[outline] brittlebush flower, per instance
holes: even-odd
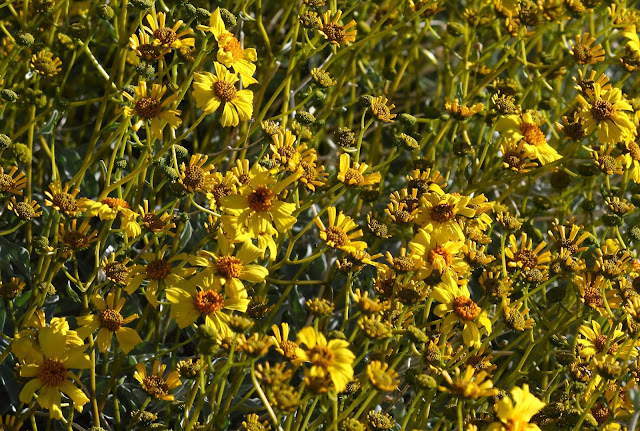
[[[338,213],[336,207],[329,207],[327,211],[329,219],[328,227],[325,226],[319,217],[314,218],[314,222],[320,230],[320,238],[324,240],[328,246],[349,252],[349,251],[364,250],[367,246],[366,242],[362,241],[353,241],[363,236],[363,232],[355,223],[351,217],[344,215],[342,211]]]
[[[148,26],[144,26],[142,27],[145,32],[154,38],[154,45],[171,48],[178,49],[184,46],[195,46],[195,38],[182,38],[187,35],[193,33],[193,29],[187,28],[181,32],[180,29],[182,27],[183,21],[179,20],[171,27],[166,27],[166,16],[162,11],[155,14],[147,14],[146,19]]]
[[[498,389],[493,387],[493,382],[489,379],[487,371],[480,371],[477,375],[473,366],[467,365],[463,375],[459,368],[455,368],[455,375],[452,377],[447,370],[443,370],[442,374],[448,386],[441,386],[437,389],[444,392],[449,392],[454,395],[461,398],[469,398],[473,399],[483,397],[495,396],[499,393]]]
[[[67,348],[67,337],[65,332],[57,330],[53,327],[44,327],[38,331],[38,340],[40,351],[35,356],[34,361],[21,365],[20,370],[20,376],[26,378],[32,378],[24,386],[19,395],[20,401],[25,404],[30,403],[35,393],[38,392],[37,401],[38,405],[49,410],[51,419],[62,419],[61,400],[61,393],[66,394],[73,402],[74,407],[81,412],[84,406],[89,400],[82,390],[75,385],[72,381],[79,381],[79,377],[69,369],[86,369],[92,367],[88,355],[84,352],[87,346],[83,345],[71,348]]]
[[[227,68],[231,68],[242,77],[242,85],[247,86],[259,82],[253,76],[257,67],[253,64],[257,59],[256,49],[251,48],[243,49],[241,44],[232,33],[226,30],[220,11],[219,7],[209,16],[209,26],[197,25],[198,30],[208,31],[212,33],[218,43],[218,49],[216,59]]]
[[[448,113],[458,121],[463,121],[480,112],[484,109],[484,103],[478,103],[472,106],[468,107],[459,103],[458,99],[454,99],[452,102],[449,98],[445,98],[445,108]]]
[[[388,101],[387,97],[379,96],[371,99],[370,109],[373,114],[379,121],[386,122],[393,122],[395,117],[398,115],[391,113],[391,110],[395,108],[394,104],[387,105]]]
[[[82,212],[77,203],[83,201],[75,198],[80,191],[79,189],[71,189],[71,184],[67,183],[63,188],[59,181],[49,184],[49,190],[44,191],[45,197],[45,205],[63,213],[64,215],[72,217],[78,216]]]
[[[125,303],[125,298],[121,298],[115,304],[115,294],[112,292],[107,295],[106,302],[98,293],[91,298],[92,303],[97,307],[100,313],[77,318],[78,323],[81,327],[78,331],[79,336],[85,338],[94,332],[99,328],[96,340],[98,347],[101,352],[106,352],[111,345],[113,335],[115,335],[121,350],[127,354],[137,345],[143,341],[138,334],[135,329],[122,326],[138,318],[138,314],[133,314],[125,318],[120,314]]]
[[[635,129],[635,127],[629,116],[625,111],[633,111],[632,107],[618,88],[613,88],[609,90],[603,90],[598,84],[594,84],[594,90],[585,92],[589,101],[581,95],[577,95],[577,100],[580,106],[580,111],[577,116],[585,120],[585,133],[589,134],[593,132],[597,129],[597,137],[601,144],[615,144],[630,137]]]
[[[522,431],[540,431],[537,425],[528,423],[532,417],[546,405],[541,401],[529,392],[529,385],[523,384],[522,388],[515,387],[511,391],[511,398],[505,397],[500,400],[497,405],[496,414],[499,421],[493,423],[488,426],[487,431],[511,431],[515,430]]]
[[[444,321],[442,325],[442,332],[447,333],[451,332],[456,321],[463,328],[462,333],[464,344],[467,346],[480,347],[480,328],[484,327],[489,335],[491,332],[491,322],[487,315],[486,311],[482,310],[470,297],[470,294],[466,284],[460,285],[450,273],[445,273],[442,278],[443,281],[436,286],[432,293],[433,298],[440,303],[434,310],[435,314],[440,317],[444,317]]]
[[[364,174],[369,167],[367,163],[360,163],[355,161],[350,165],[350,155],[344,152],[340,157],[340,162],[339,171],[337,175],[338,180],[347,185],[363,186],[368,185],[373,185],[379,183],[381,180],[381,174],[377,172],[369,174]]]
[[[309,372],[310,377],[321,378],[329,375],[334,385],[337,392],[342,392],[353,378],[354,373],[352,365],[355,359],[355,355],[349,350],[349,344],[346,340],[334,339],[327,341],[324,335],[318,332],[312,327],[305,327],[297,333],[297,342],[299,346],[304,346],[296,348],[296,355],[302,362],[311,362],[311,368]]]
[[[638,352],[634,345],[633,340],[627,338],[626,334],[622,330],[622,323],[614,328],[610,327],[604,333],[601,325],[595,320],[591,320],[590,324],[584,324],[580,326],[579,331],[581,336],[577,341],[577,349],[580,356],[584,358],[590,358],[594,356],[599,358],[608,355],[617,355],[620,357],[637,356]]]
[[[419,211],[416,221],[422,228],[434,235],[438,235],[442,241],[461,241],[466,239],[458,216],[471,217],[475,216],[475,210],[468,207],[470,197],[443,193],[439,187],[432,184],[429,188],[434,191],[424,194],[421,199]]]
[[[235,291],[228,289],[222,290],[222,286],[215,277],[211,276],[198,280],[198,285],[191,280],[183,280],[178,286],[166,289],[166,297],[172,303],[171,310],[171,315],[176,321],[180,328],[185,328],[196,322],[200,317],[204,315],[205,324],[214,327],[222,335],[233,335],[228,323],[230,315],[229,311],[236,311],[245,312],[250,301],[245,290]]]
[[[161,140],[164,127],[167,123],[171,129],[175,130],[181,123],[180,115],[182,111],[173,109],[167,109],[170,104],[174,103],[177,99],[176,93],[162,101],[168,87],[157,84],[153,84],[149,92],[146,81],[140,81],[135,88],[135,95],[133,96],[126,92],[121,93],[134,105],[124,108],[125,115],[130,117],[137,116],[139,120],[133,125],[133,129],[137,131],[147,122],[148,122],[151,133],[157,139]]]
[[[171,371],[165,378],[164,376],[167,365],[161,364],[159,360],[154,360],[151,374],[147,374],[146,368],[144,363],[138,363],[136,366],[136,372],[134,373],[134,377],[140,384],[145,392],[149,395],[159,399],[170,401],[174,400],[174,396],[168,392],[181,385],[181,382],[177,371]]]
[[[390,392],[396,390],[399,383],[398,374],[395,370],[391,369],[387,363],[383,363],[379,361],[371,361],[367,367],[367,374],[373,386],[382,391]]]
[[[605,52],[601,44],[598,44],[591,46],[596,39],[588,33],[584,33],[584,34],[576,36],[576,42],[570,41],[572,46],[571,53],[578,64],[584,65],[585,64],[595,64],[604,61]]]
[[[18,169],[15,165],[10,168],[8,174],[0,165],[0,192],[5,193],[10,193],[21,196],[23,193],[22,189],[26,187],[27,181],[24,172],[18,172]],[[45,192],[46,195],[49,192]]]
[[[336,14],[331,19],[331,11],[327,11],[322,15],[323,19],[319,30],[327,40],[329,42],[334,45],[338,46],[343,43],[354,42],[357,30],[348,30],[357,25],[354,19],[344,26],[338,23],[343,12],[341,10],[337,10]]]
[[[238,125],[240,120],[246,121],[251,118],[253,111],[253,92],[249,90],[236,90],[236,83],[239,81],[237,75],[231,73],[220,63],[214,61],[215,75],[208,72],[202,72],[194,74],[193,95],[196,100],[196,106],[203,109],[204,113],[209,114],[215,111],[223,104],[223,110],[221,118],[221,125],[224,127],[234,127]]]
[[[510,115],[500,118],[496,124],[496,130],[502,133],[504,137],[515,142],[523,140],[523,147],[527,156],[532,159],[538,159],[542,165],[550,163],[561,158],[557,151],[548,144],[544,134],[534,120],[532,114],[528,112],[521,115]]]
[[[54,57],[52,53],[44,50],[42,50],[35,54],[31,57],[30,64],[31,68],[37,73],[46,76],[50,77],[54,76],[60,72],[61,70],[62,63],[58,57]]]
[[[139,59],[149,62],[160,60],[167,54],[172,51],[170,47],[154,44],[154,41],[150,35],[144,32],[140,32],[139,35],[134,34],[129,37],[129,46],[136,54]]]
[[[509,240],[510,246],[504,250],[507,258],[507,267],[519,269],[526,271],[537,269],[541,270],[548,267],[548,263],[551,259],[551,253],[548,251],[541,253],[546,246],[546,242],[542,241],[535,249],[532,249],[532,240],[528,237],[526,233],[522,233],[521,239],[519,248],[515,235],[510,235]]]

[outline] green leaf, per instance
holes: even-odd
[[[193,233],[193,229],[190,222],[186,221],[183,229],[181,233],[179,242],[178,246],[178,250],[182,250],[188,243]]]
[[[67,283],[66,290],[69,295],[75,302],[80,303],[80,298],[79,296],[73,289],[70,282],[68,281]]]

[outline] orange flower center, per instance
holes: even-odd
[[[293,360],[297,358],[296,352],[296,348],[299,346],[294,342],[289,340],[284,340],[280,343],[279,347],[283,350],[284,354],[285,357],[290,360]]]
[[[348,243],[349,239],[347,235],[342,228],[336,226],[332,226],[327,228],[325,232],[327,238],[327,242],[333,242],[334,246],[337,247],[342,246]]]
[[[243,264],[241,260],[235,257],[231,256],[223,256],[216,261],[216,269],[219,274],[226,278],[238,278],[241,273],[243,268]]]
[[[230,102],[234,100],[237,96],[237,91],[234,85],[230,83],[226,82],[222,80],[219,80],[215,82],[213,89],[216,95],[220,99],[225,102]]]
[[[445,203],[439,203],[431,208],[430,212],[430,216],[431,220],[438,222],[443,223],[450,221],[454,216],[454,205],[449,204]]]
[[[322,30],[326,36],[329,42],[340,43],[344,40],[345,34],[344,27],[336,23],[328,23],[323,26]]]
[[[123,323],[123,318],[121,314],[117,311],[112,309],[106,309],[101,312],[100,317],[100,323],[102,327],[107,329],[110,331],[115,332],[119,330]]]
[[[267,211],[271,208],[272,204],[272,200],[274,197],[274,193],[268,187],[264,186],[258,186],[248,197],[248,201],[249,207],[252,211],[257,212],[262,212]]]
[[[474,320],[478,317],[480,313],[480,309],[474,301],[467,297],[461,296],[455,298],[454,303],[454,313],[464,320]]]
[[[125,200],[117,198],[109,197],[108,197],[101,200],[101,203],[106,205],[113,209],[117,209],[124,208],[129,209],[130,205]]]
[[[288,145],[280,147],[277,150],[278,154],[284,163],[286,163],[293,157],[296,152],[296,150],[291,146]]]
[[[430,252],[429,257],[429,262],[432,263],[439,257],[445,261],[446,266],[450,265],[453,259],[453,255],[447,251],[444,246],[437,246]]]
[[[154,31],[153,36],[160,41],[162,45],[169,46],[175,42],[178,38],[176,33],[173,29],[166,27],[162,27],[164,28],[159,28]]]
[[[604,305],[604,300],[600,290],[591,286],[585,289],[584,298],[585,302],[589,305],[596,308],[600,307]]]
[[[221,40],[220,46],[223,46],[223,50],[228,53],[231,53],[234,61],[238,61],[243,59],[243,51],[242,46],[240,43],[233,35],[229,34],[226,38],[225,36],[222,42]]]
[[[149,119],[157,117],[162,111],[162,107],[160,101],[154,98],[148,97],[143,97],[139,100],[135,102],[135,111],[138,116],[145,119]]]
[[[592,106],[590,110],[591,114],[596,121],[603,121],[609,118],[613,113],[614,109],[610,102],[605,100],[596,100]]]
[[[61,211],[68,212],[76,211],[77,209],[76,199],[69,193],[62,192],[58,193],[52,194],[52,203],[54,207],[60,208]]]
[[[194,304],[197,310],[202,314],[208,315],[219,311],[223,309],[224,303],[224,299],[222,295],[214,291],[202,291],[197,294],[194,300]]]
[[[332,365],[335,357],[334,353],[326,346],[321,346],[317,345],[312,349],[310,350],[309,355],[310,361],[312,365],[320,366],[321,367],[326,368]]]
[[[61,361],[54,359],[45,358],[39,368],[38,378],[42,381],[45,386],[59,387],[65,380],[67,373],[66,369]]]
[[[528,144],[538,146],[546,143],[546,139],[543,133],[537,125],[530,123],[523,122],[520,127],[521,133],[524,137],[524,139]]]
[[[344,175],[345,179],[345,183],[349,184],[353,184],[357,185],[363,183],[364,179],[363,175],[357,170],[352,168],[348,168]]]
[[[538,260],[536,255],[530,250],[523,249],[525,250],[520,250],[516,252],[514,256],[515,260],[521,263],[523,268],[530,269],[534,268],[537,264]]]
[[[153,280],[163,280],[170,272],[170,263],[162,259],[158,259],[153,261],[149,262],[146,268],[146,272],[148,277]]]

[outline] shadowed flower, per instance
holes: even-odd
[[[327,40],[329,42],[334,45],[338,46],[343,43],[354,42],[357,30],[348,30],[357,25],[354,19],[344,26],[339,23],[342,11],[338,9],[332,20],[331,15],[331,11],[328,10],[322,15],[323,19],[319,30]]]
[[[168,392],[181,385],[181,382],[177,371],[171,371],[165,378],[164,376],[167,365],[161,364],[159,360],[154,360],[151,374],[147,374],[146,368],[144,363],[138,363],[136,366],[136,372],[134,373],[134,377],[140,384],[145,392],[149,395],[159,399],[170,401],[174,400],[174,396]]]
[[[139,120],[133,125],[133,129],[137,131],[147,122],[148,122],[152,135],[157,139],[162,140],[162,133],[165,126],[168,123],[171,129],[175,130],[181,123],[180,115],[182,111],[173,109],[167,107],[178,99],[176,93],[162,101],[168,87],[158,84],[153,84],[149,92],[146,81],[140,81],[135,88],[135,95],[133,96],[126,92],[121,93],[134,105],[124,108],[125,115],[130,117],[137,116]]]

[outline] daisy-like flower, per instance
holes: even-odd
[[[133,129],[137,131],[148,121],[152,135],[157,139],[162,140],[162,132],[167,123],[170,128],[175,130],[181,123],[180,115],[182,111],[173,109],[167,107],[178,99],[176,94],[162,100],[167,90],[166,86],[158,84],[152,84],[151,91],[148,90],[146,81],[140,81],[135,88],[135,95],[133,96],[126,92],[121,93],[134,105],[123,108],[126,115],[130,117],[137,116],[139,120],[133,125]]]
[[[398,388],[399,380],[399,376],[397,372],[390,368],[388,364],[376,360],[371,362],[367,366],[367,375],[373,386],[382,391],[391,392]]]
[[[10,168],[8,174],[0,165],[0,192],[5,193],[9,193],[22,196],[23,192],[22,189],[24,189],[27,183],[27,180],[24,172],[18,172],[18,169],[15,165]]]
[[[535,320],[527,317],[530,310],[529,308],[524,308],[521,312],[520,309],[523,305],[522,301],[512,306],[509,298],[503,298],[503,308],[507,325],[512,329],[516,331],[523,331],[526,329],[532,329],[535,324]]]
[[[180,167],[180,182],[190,194],[197,191],[206,193],[212,189],[214,184],[213,172],[214,166],[211,164],[205,165],[208,159],[208,155],[196,154],[192,155],[188,164],[182,163]]]
[[[258,283],[263,281],[269,273],[268,269],[261,265],[253,264],[253,262],[263,255],[263,251],[248,241],[243,243],[234,256],[234,247],[220,229],[218,232],[218,251],[214,253],[206,250],[202,250],[198,253],[201,258],[198,264],[207,267],[191,280],[197,283],[197,280],[213,275],[226,290],[237,293],[246,290],[241,280],[247,281],[253,283]]]
[[[220,63],[214,61],[215,75],[208,72],[196,73],[194,77],[193,91],[193,95],[196,100],[196,106],[203,109],[203,112],[207,114],[215,112],[223,103],[223,110],[221,118],[221,125],[224,127],[234,127],[238,125],[240,120],[246,121],[251,118],[253,111],[253,92],[249,90],[236,90],[236,83],[239,81],[237,75],[231,73]]]
[[[581,246],[582,243],[592,235],[585,231],[578,235],[582,229],[582,226],[575,224],[574,220],[565,224],[560,224],[558,220],[556,219],[553,224],[553,229],[548,231],[549,235],[555,242],[556,248],[561,251],[564,250],[571,254],[584,252],[589,248],[585,246]]]
[[[445,110],[454,118],[459,121],[464,121],[485,109],[483,103],[478,103],[469,107],[466,106],[459,103],[458,99],[454,99],[452,102],[449,98],[445,98]]]
[[[250,301],[247,297],[246,291],[231,292],[226,287],[223,293],[221,285],[214,276],[199,279],[198,285],[191,280],[184,280],[177,286],[166,289],[166,297],[172,303],[171,314],[180,328],[184,328],[193,324],[203,315],[205,324],[214,327],[221,335],[232,335],[232,331],[228,325],[231,311],[245,312]],[[238,296],[229,296],[231,294]]]
[[[570,52],[577,63],[582,65],[587,64],[595,64],[604,61],[605,52],[601,44],[591,45],[595,42],[595,38],[588,33],[585,33],[581,35],[577,35],[575,43],[571,41],[572,48]]]
[[[134,378],[139,382],[145,392],[149,395],[155,398],[170,401],[174,400],[174,396],[168,392],[182,384],[177,371],[171,371],[165,378],[166,365],[161,364],[159,360],[154,360],[151,374],[147,374],[145,363],[137,363]]]
[[[248,182],[239,188],[239,194],[228,195],[221,199],[221,204],[231,216],[226,215],[221,218],[225,232],[230,233],[234,240],[241,241],[242,228],[246,229],[249,237],[255,238],[261,233],[267,231],[266,225],[274,224],[278,232],[284,232],[292,227],[297,219],[292,214],[296,208],[296,203],[289,203],[278,200],[278,196],[291,184],[299,178],[299,173],[292,174],[278,182],[271,173],[256,163],[248,173]]]
[[[145,199],[143,202],[143,206],[139,206],[139,213],[142,224],[147,230],[155,234],[159,234],[163,233],[172,237],[176,234],[170,230],[176,228],[176,225],[173,221],[173,217],[167,213],[163,213],[159,215],[154,211],[149,209],[149,202]]]
[[[588,135],[597,129],[597,139],[604,145],[615,144],[630,137],[635,129],[634,125],[629,116],[625,111],[633,111],[632,107],[626,99],[620,89],[616,88],[612,88],[609,90],[603,90],[598,84],[594,84],[594,90],[586,92],[587,99],[581,95],[577,95],[577,100],[580,106],[580,111],[577,116],[585,120],[585,131]]]
[[[81,214],[82,210],[79,208],[78,203],[82,203],[83,199],[79,200],[75,198],[80,191],[79,189],[70,189],[71,186],[68,182],[63,188],[59,181],[49,184],[49,190],[44,191],[45,197],[45,205],[52,208],[57,211],[62,212],[65,216],[75,217]]]
[[[579,91],[583,94],[587,94],[588,90],[589,91],[593,92],[596,84],[600,86],[603,91],[607,91],[611,89],[612,86],[610,82],[608,77],[602,72],[599,76],[595,70],[591,70],[589,75],[583,74],[582,70],[578,70],[579,78],[572,77],[577,84],[574,88]]]
[[[578,288],[580,301],[597,311],[601,315],[609,315],[611,310],[619,308],[622,303],[622,299],[618,291],[611,288],[610,282],[601,275],[591,272],[588,272],[577,275],[573,280]]]
[[[40,205],[34,200],[29,200],[26,196],[22,202],[18,202],[14,196],[12,196],[7,206],[7,208],[15,214],[18,218],[22,220],[27,221],[31,220],[42,215],[42,211],[39,211]]]
[[[36,73],[49,77],[56,76],[61,70],[62,63],[58,57],[54,57],[53,53],[43,50],[42,50],[35,54],[31,58],[30,62],[30,66]]]
[[[274,346],[276,347],[276,351],[286,358],[286,359],[299,366],[302,362],[297,356],[296,351],[299,347],[298,344],[293,341],[289,340],[289,335],[290,331],[288,323],[282,322],[281,328],[274,324],[271,328],[274,334],[273,336],[270,336]]]
[[[313,192],[317,187],[321,187],[325,185],[328,177],[328,173],[324,171],[324,165],[316,165],[316,158],[315,151],[312,153],[308,154],[299,162],[298,169],[302,172],[299,180],[307,189]]]
[[[364,174],[369,167],[368,164],[355,161],[351,164],[350,161],[350,154],[344,153],[340,155],[339,171],[337,175],[338,180],[349,186],[355,185],[356,186],[361,186],[378,184],[382,178],[379,172],[368,174]]]
[[[391,110],[395,108],[394,104],[387,105],[388,101],[387,97],[379,96],[371,99],[370,109],[373,114],[379,121],[384,122],[393,122],[397,115],[391,113]]]
[[[606,145],[590,150],[590,152],[594,163],[604,175],[622,175],[628,163],[627,155],[619,154],[615,157],[611,154],[616,147],[613,145]]]
[[[139,288],[143,281],[148,281],[145,290],[145,295],[147,299],[154,307],[158,307],[158,295],[163,287],[172,287],[179,286],[184,280],[184,278],[194,274],[197,268],[184,268],[184,259],[190,260],[187,256],[181,254],[165,259],[165,255],[168,247],[164,246],[157,254],[149,252],[140,257],[148,263],[145,265],[136,265],[131,268],[132,279],[125,289],[126,293],[130,295]],[[179,263],[179,266],[174,266],[175,263]]]
[[[329,42],[334,45],[339,46],[344,43],[354,42],[358,30],[348,30],[357,25],[354,19],[344,26],[338,23],[343,12],[338,9],[333,18],[331,18],[331,13],[328,9],[322,16],[322,22],[319,30],[327,40]]]
[[[569,139],[578,142],[582,141],[587,135],[585,129],[584,124],[584,120],[579,118],[576,111],[571,117],[563,116],[562,119],[562,123],[555,123],[556,130],[557,130],[565,135],[565,139]]]
[[[90,233],[90,228],[89,223],[86,219],[78,228],[77,223],[78,219],[73,219],[69,228],[65,227],[65,223],[60,223],[58,236],[60,240],[66,247],[72,251],[82,250],[88,248],[93,242],[97,241],[98,232],[95,230]]]
[[[106,302],[98,293],[91,298],[92,303],[98,308],[99,314],[94,314],[78,317],[77,321],[80,326],[77,333],[80,337],[85,338],[98,330],[96,341],[100,351],[105,352],[109,349],[114,334],[122,351],[127,354],[137,345],[143,342],[134,328],[123,327],[127,324],[138,318],[138,314],[133,314],[125,318],[120,314],[125,303],[125,298],[121,298],[115,304],[115,294],[111,292],[107,295]]]
[[[286,131],[277,133],[271,136],[273,142],[270,144],[270,148],[273,154],[273,159],[278,161],[287,168],[295,170],[295,168],[300,162],[301,155],[296,146],[294,146],[297,137],[287,129]]]
[[[548,263],[551,259],[551,253],[548,251],[541,253],[546,246],[546,242],[542,241],[535,249],[532,249],[532,240],[528,237],[526,233],[522,233],[519,247],[516,237],[511,233],[509,240],[510,245],[505,251],[507,259],[507,266],[510,268],[520,269],[524,271],[529,271],[533,269],[537,269],[541,270],[548,267]]]
[[[578,338],[577,343],[577,347],[579,355],[584,358],[590,358],[594,356],[617,355],[624,358],[628,355],[635,356],[639,355],[632,339],[628,339],[626,333],[622,331],[622,323],[618,324],[615,328],[609,328],[608,331],[603,333],[602,327],[596,320],[592,320],[589,324],[580,325],[579,332],[582,337]]]
[[[141,227],[136,221],[138,215],[130,209],[130,204],[121,198],[107,197],[98,202],[90,199],[84,199],[79,203],[79,207],[84,210],[86,215],[91,216],[97,216],[102,220],[113,220],[118,216],[121,220],[121,227],[129,237],[136,237],[141,234]]]
[[[461,224],[457,216],[472,217],[475,215],[475,210],[467,206],[471,197],[442,193],[444,192],[432,191],[434,192],[424,194],[421,199],[421,206],[416,221],[420,226],[434,235],[438,235],[442,241],[461,241],[465,239]],[[432,184],[429,189],[436,190],[440,188],[434,188]]]
[[[220,9],[218,8],[209,16],[209,26],[198,25],[196,29],[211,32],[218,43],[217,61],[226,67],[232,69],[242,77],[242,85],[247,86],[259,82],[253,77],[256,67],[254,63],[257,59],[257,54],[254,48],[243,49],[241,44],[233,34],[226,30],[221,15]]]
[[[236,186],[237,180],[231,171],[226,171],[224,175],[222,173],[218,172],[213,173],[211,190],[207,194],[211,208],[221,207],[221,199],[226,196],[237,193],[237,188]]]
[[[138,35],[134,34],[129,37],[129,46],[136,54],[139,59],[149,62],[156,61],[164,58],[165,55],[171,52],[171,48],[153,43],[155,42],[150,35],[144,32],[140,32]]]
[[[523,140],[523,147],[527,156],[532,159],[538,159],[542,165],[550,163],[561,158],[557,151],[548,144],[546,138],[530,112],[527,112],[521,115],[508,115],[500,118],[496,124],[496,130],[502,133],[505,138],[515,142]]]
[[[530,171],[538,166],[538,163],[528,160],[527,152],[524,148],[525,142],[524,140],[517,141],[511,140],[504,140],[500,146],[500,151],[502,154],[503,168],[519,173],[525,173]]]
[[[498,421],[493,423],[488,426],[487,431],[510,431],[514,430],[523,431],[540,431],[539,427],[535,424],[530,424],[529,422],[533,416],[545,406],[545,403],[541,401],[529,392],[529,385],[523,384],[522,388],[515,387],[511,391],[511,398],[505,397],[500,400],[497,405],[496,413]]]
[[[167,27],[166,22],[166,16],[162,11],[155,14],[150,13],[146,15],[146,20],[148,25],[141,27],[146,33],[154,38],[153,43],[162,47],[178,49],[184,46],[195,46],[195,39],[191,37],[185,38],[183,37],[193,33],[192,29],[187,27],[184,31],[180,31],[183,24],[183,20],[179,20],[171,27]]]
[[[498,389],[493,387],[493,383],[486,371],[480,371],[477,375],[475,369],[472,365],[467,365],[464,374],[461,373],[460,368],[456,367],[453,378],[446,369],[442,371],[442,376],[445,378],[446,386],[439,386],[438,389],[444,392],[448,392],[460,398],[468,398],[473,399],[477,398],[494,396],[499,393]]]
[[[67,335],[62,331],[57,331],[55,327],[43,327],[38,332],[38,340],[40,351],[32,361],[20,366],[20,375],[24,378],[32,378],[24,386],[19,395],[20,401],[26,404],[30,402],[37,391],[37,404],[49,410],[51,419],[59,419],[63,417],[61,407],[61,393],[67,395],[73,402],[74,407],[81,412],[84,406],[90,399],[72,382],[81,380],[70,369],[86,369],[91,367],[91,362],[85,351],[87,346],[83,345],[71,348],[67,348]]]
[[[436,315],[440,317],[444,317],[444,321],[442,325],[442,332],[449,333],[456,322],[463,328],[462,333],[465,346],[480,347],[480,328],[484,327],[489,335],[491,332],[491,322],[486,313],[471,298],[466,284],[459,285],[452,274],[447,272],[443,275],[442,280],[434,289],[432,293],[433,298],[440,303],[434,310]]]
[[[442,235],[431,235],[423,229],[420,229],[409,245],[412,254],[419,256],[424,262],[423,271],[426,278],[435,270],[439,275],[447,271],[451,271],[460,276],[468,272],[470,268],[466,262],[459,256],[462,249],[465,243],[462,241],[447,241],[442,239]]]
[[[327,341],[324,335],[311,327],[305,327],[297,333],[297,342],[299,346],[305,346],[296,348],[296,356],[303,362],[310,362],[311,366],[308,374],[312,377],[325,377],[329,375],[338,393],[344,391],[347,385],[353,378],[354,373],[352,365],[355,359],[355,355],[349,350],[349,344],[346,340],[334,339]]]
[[[626,167],[629,174],[629,178],[637,184],[640,183],[640,147],[638,144],[638,139],[636,134],[636,140],[628,140],[626,143],[626,153],[624,156],[626,160]],[[640,112],[637,112],[634,119],[634,123],[636,123],[636,127],[638,127],[638,123],[640,123]]]
[[[336,207],[328,207],[327,211],[329,219],[327,228],[323,223],[319,217],[314,218],[314,222],[320,230],[320,238],[324,240],[330,247],[346,251],[355,250],[364,250],[367,246],[366,242],[362,241],[353,241],[363,236],[363,232],[355,223],[351,217],[344,215],[342,211],[338,213]]]

